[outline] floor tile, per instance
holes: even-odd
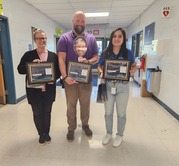
[[[59,85],[57,88],[57,95],[56,100],[53,105],[51,127],[51,131],[50,133],[52,140],[50,144],[42,146],[38,143],[38,135],[33,122],[32,113],[31,108],[26,99],[14,105],[8,104],[0,107],[0,165],[3,166],[60,166],[137,166],[179,166],[179,161],[178,157],[179,153],[179,122],[155,101],[150,97],[140,97],[140,88],[131,82],[130,85],[130,95],[127,110],[127,123],[122,144],[117,148],[112,147],[112,141],[107,145],[102,145],[102,140],[105,134],[104,107],[104,103],[96,103],[97,86],[93,86],[93,89],[91,99],[91,110],[89,124],[93,132],[93,138],[87,138],[82,129],[81,124],[78,103],[77,122],[78,125],[75,131],[75,140],[69,143],[66,139],[67,130],[66,107],[66,102],[64,90]],[[114,138],[117,130],[116,121],[116,112],[114,115],[114,130],[113,138]]]

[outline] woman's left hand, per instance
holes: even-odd
[[[39,63],[43,62],[39,59],[34,59],[33,62]]]
[[[137,69],[136,62],[132,64],[131,67],[130,72],[130,76],[133,76]]]

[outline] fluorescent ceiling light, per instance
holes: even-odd
[[[103,12],[99,13],[85,13],[86,17],[104,17],[109,16],[109,12]]]

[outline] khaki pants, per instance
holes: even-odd
[[[90,100],[92,89],[92,82],[91,82],[87,84],[85,83],[81,83],[70,85],[69,86],[66,82],[65,85],[65,89],[67,108],[67,122],[69,126],[68,125],[68,130],[73,131],[76,129],[77,125],[77,119],[76,115],[77,111],[77,103],[79,99],[80,109],[80,116],[82,124],[83,125],[88,125],[90,110]]]

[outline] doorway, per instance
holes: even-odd
[[[136,34],[132,36],[132,51],[135,57],[140,57],[142,53],[143,39],[143,31],[141,31]]]

